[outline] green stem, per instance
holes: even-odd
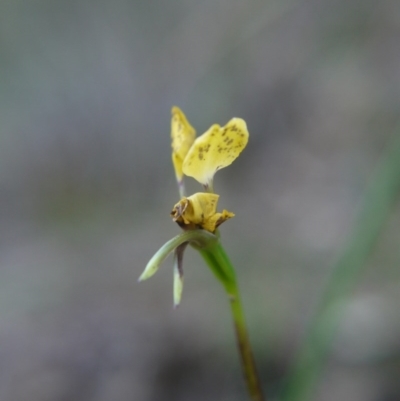
[[[352,290],[355,286],[369,256],[389,216],[400,190],[400,135],[395,135],[393,142],[389,144],[388,149],[370,182],[365,195],[364,204],[354,230],[338,260],[319,308],[312,322],[305,342],[287,379],[281,399],[283,401],[307,401],[322,371],[323,363],[328,352],[340,320],[346,306],[346,302]]]
[[[205,248],[199,250],[202,256],[218,279],[221,281],[229,297],[232,316],[233,318],[239,353],[240,353],[241,363],[249,395],[253,401],[263,401],[264,399],[255,364],[246,324],[235,273],[232,265],[229,259],[219,241],[211,243]]]

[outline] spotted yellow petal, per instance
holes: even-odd
[[[228,219],[234,216],[234,214],[225,210],[221,213],[216,212],[219,195],[211,193],[197,193],[187,198],[184,197],[175,205],[171,213],[173,220],[179,224],[184,229],[192,229],[201,228],[213,233],[219,225]]]
[[[245,121],[239,118],[232,118],[223,128],[217,124],[213,125],[202,135],[196,139],[185,157],[183,164],[183,173],[194,178],[207,187],[212,186],[213,176],[218,170],[228,166],[238,157],[247,144],[249,135]]]
[[[182,181],[183,175],[182,166],[185,158],[195,139],[196,132],[190,124],[187,119],[184,113],[178,107],[174,106],[171,111],[171,128],[172,150],[172,158],[175,171],[178,182]]]

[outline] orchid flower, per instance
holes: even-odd
[[[223,128],[217,124],[212,125],[203,135],[195,138],[196,132],[189,122],[184,113],[178,107],[174,106],[171,111],[172,160],[181,198],[174,206],[171,213],[172,219],[185,231],[194,231],[201,236],[201,229],[214,234],[219,226],[228,219],[234,217],[234,213],[225,210],[217,212],[219,196],[213,192],[213,179],[216,172],[221,169],[230,165],[239,155],[247,144],[249,135],[245,121],[239,118],[232,118]],[[174,302],[175,306],[179,305],[183,287],[183,270],[182,266],[183,254],[188,241],[176,244],[174,249],[175,253],[174,268]],[[209,192],[198,192],[188,197],[184,197],[184,175],[194,177]],[[141,281],[150,278],[158,269],[160,265],[159,260],[156,264],[152,259],[138,280]]]
[[[253,357],[234,269],[220,242],[218,227],[227,220],[234,217],[234,213],[224,210],[217,212],[219,195],[214,193],[213,184],[214,175],[219,170],[230,165],[239,155],[247,145],[249,135],[245,121],[239,118],[232,118],[223,128],[217,124],[212,125],[207,131],[196,139],[196,133],[184,114],[178,107],[173,107],[171,122],[172,160],[179,189],[180,199],[173,207],[171,214],[172,219],[183,229],[182,233],[164,244],[149,261],[138,281],[143,281],[154,275],[169,254],[174,252],[174,287],[173,296],[175,308],[180,304],[183,287],[183,254],[188,244],[198,250],[214,274],[224,287],[229,299],[237,340],[238,349],[249,395],[253,401],[263,401],[263,396]],[[192,177],[202,184],[205,192],[198,192],[190,196],[185,196],[184,175]]]

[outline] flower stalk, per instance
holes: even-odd
[[[201,255],[212,271],[222,284],[229,298],[232,317],[233,319],[239,355],[246,384],[249,395],[253,401],[263,401],[264,398],[254,359],[251,345],[248,333],[243,309],[239,290],[234,269],[220,242],[215,242],[203,249],[198,249]]]

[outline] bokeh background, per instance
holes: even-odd
[[[215,123],[224,124],[235,115],[247,120],[251,142],[238,160],[230,167],[216,174],[215,187],[220,196],[220,207],[236,212],[236,217],[221,227],[223,243],[236,267],[263,385],[274,398],[295,355],[339,253],[350,233],[368,181],[396,127],[400,109],[400,6],[397,0],[368,1],[362,0],[253,0],[185,1],[1,0],[0,9],[0,399],[4,401],[234,400],[246,400],[226,298],[222,289],[195,251],[188,249],[184,258],[185,284],[182,304],[177,311],[172,309],[172,260],[168,260],[153,279],[139,285],[137,279],[149,258],[166,241],[180,232],[168,215],[178,195],[170,158],[170,108],[180,105],[199,134]],[[400,296],[399,207],[392,214],[353,293],[312,400],[400,400]],[[188,178],[189,192],[199,191],[199,185]]]

